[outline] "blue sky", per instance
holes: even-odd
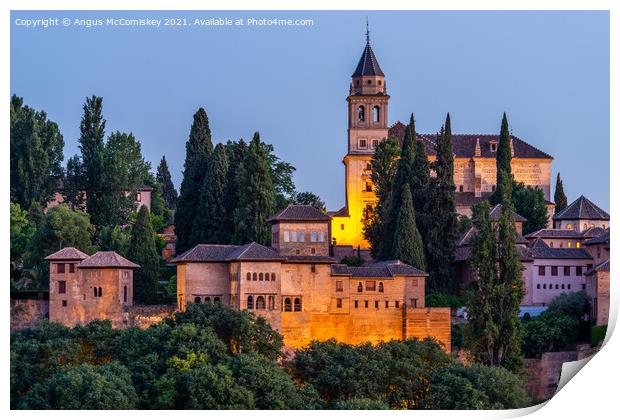
[[[502,114],[506,110],[514,134],[553,156],[552,177],[560,170],[570,202],[582,193],[609,210],[609,14],[605,12],[218,12],[11,12],[11,92],[23,97],[27,105],[44,110],[58,123],[65,138],[65,159],[76,153],[82,103],[92,93],[103,97],[108,134],[117,130],[131,132],[141,141],[144,155],[155,167],[165,153],[177,188],[181,180],[186,142],[194,111],[203,105],[209,116],[215,142],[250,137],[259,130],[263,140],[273,144],[278,155],[296,167],[295,181],[299,191],[311,190],[325,199],[331,211],[344,205],[344,168],[341,161],[346,151],[347,110],[345,101],[352,73],[364,48],[365,16],[369,17],[373,47],[384,72],[390,97],[389,122],[406,121],[410,112],[415,113],[418,132],[436,132],[450,111],[454,133],[498,133]],[[112,17],[205,19],[210,17],[314,19],[313,27],[72,27],[24,28],[14,24],[17,18],[35,19],[45,17],[99,19]]]

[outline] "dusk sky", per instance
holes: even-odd
[[[258,130],[264,142],[272,143],[278,156],[294,165],[297,190],[317,192],[326,202],[330,211],[344,206],[344,168],[342,161],[347,145],[347,98],[350,80],[365,43],[365,16],[369,17],[372,45],[385,76],[390,100],[389,123],[408,120],[409,113],[414,112],[419,133],[436,133],[450,111],[454,133],[499,133],[502,112],[507,112],[513,134],[553,156],[552,177],[561,172],[569,202],[583,194],[609,211],[609,12],[148,12],[11,12],[11,92],[23,97],[27,105],[46,112],[59,125],[65,140],[65,160],[78,152],[79,123],[85,98],[93,94],[103,97],[108,134],[117,130],[133,133],[142,144],[143,153],[155,169],[162,155],[166,155],[177,190],[181,182],[185,147],[194,112],[201,106],[208,112],[214,142],[243,138],[247,140]],[[67,27],[29,28],[16,25],[16,19],[36,19],[45,17],[99,19],[113,17],[206,19],[212,17],[314,19],[314,26],[286,27]]]

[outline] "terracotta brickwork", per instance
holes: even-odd
[[[38,323],[48,319],[49,315],[49,301],[41,299],[10,299],[10,329],[15,330],[36,327]]]
[[[448,353],[451,349],[451,326],[450,321],[451,317],[450,308],[406,308],[406,337],[424,337],[428,336],[434,338],[439,341]]]

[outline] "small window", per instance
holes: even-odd
[[[290,240],[289,233],[288,231],[284,231],[283,234],[283,238],[284,242],[289,242]]]
[[[214,297],[213,302],[214,300],[214,304],[219,304],[221,300],[219,296],[215,296],[217,297]]]
[[[365,139],[359,139],[359,148],[362,149],[366,149],[367,147],[367,140]]]
[[[252,272],[252,279],[253,281],[257,281],[258,279],[258,275],[255,271],[253,274]]]
[[[66,281],[59,281],[58,284],[58,293],[61,294],[66,294]]]
[[[57,273],[61,274],[65,273],[65,264],[63,263],[61,263],[56,265],[57,267]]]
[[[315,254],[316,253],[316,249],[315,248],[311,248],[311,254]]]
[[[539,276],[544,276],[545,274],[545,266],[539,266],[538,268],[538,272]]]
[[[555,286],[556,291],[558,288],[559,290],[559,286],[557,283]]]
[[[572,228],[572,226],[570,223],[566,225],[566,229],[569,230],[573,229]]]
[[[271,273],[271,281],[276,281],[276,275],[275,273]]]
[[[554,243],[552,242],[551,241],[549,245],[552,249],[554,247]]]
[[[338,280],[337,282],[336,280],[336,291],[343,291],[343,281]]]
[[[258,296],[256,300],[256,310],[265,309],[265,300],[263,296]]]
[[[373,139],[372,142],[372,148],[375,149],[377,148],[379,144],[379,140],[377,139]]]
[[[141,201],[141,194],[139,191],[136,195],[136,201],[139,201],[137,202]]]
[[[383,282],[379,282],[378,288],[378,292],[383,293],[384,291],[384,287]]]
[[[318,241],[322,243],[323,242],[325,242],[325,236],[323,231],[320,231],[319,234],[319,239]]]
[[[561,287],[562,290],[566,289],[565,288],[565,284],[562,284]]]
[[[585,284],[580,285],[582,286],[582,290],[585,290],[586,286]]]
[[[547,289],[547,284],[543,284],[543,289],[547,290],[545,289]]]
[[[365,110],[364,106],[359,106],[358,109],[358,121],[360,122],[364,122],[365,120]]]
[[[259,279],[259,281],[263,281],[263,273],[261,273],[263,272],[259,273],[258,277]]]
[[[358,282],[357,291],[359,293],[363,292],[363,286],[361,282]]]
[[[102,295],[102,289],[100,286],[98,289],[98,296],[101,297]]]
[[[268,306],[269,310],[274,310],[275,308],[275,297],[273,296],[269,296],[268,299]]]
[[[247,272],[246,277],[247,281],[251,281],[251,273],[249,272]]]
[[[252,295],[251,295],[247,297],[247,309],[253,309],[254,307],[254,300]]]
[[[369,307],[369,302],[370,301],[366,300],[364,302],[364,307],[367,308]]]
[[[123,302],[126,303],[128,302],[128,289],[127,285],[124,285],[123,290]]]
[[[464,187],[463,185],[459,185],[459,192],[463,192],[464,191]]]
[[[67,300],[62,300],[62,307],[67,307]]]
[[[413,298],[412,300],[411,298],[411,304],[412,308],[416,308],[418,307],[417,302],[418,304],[418,300],[417,298]]]
[[[316,273],[316,267],[313,263],[310,267],[311,274],[312,273]]]
[[[195,296],[194,303],[200,304],[201,303],[201,299],[198,295],[196,298]]]
[[[556,266],[552,266],[551,269],[551,276],[557,276],[558,274],[558,267]]]
[[[370,182],[366,182],[365,186],[365,190],[366,192],[370,192],[374,191],[372,189],[372,184]]]
[[[360,301],[356,300],[354,302],[354,307],[357,308],[359,307],[359,302]]]
[[[376,300],[374,302],[375,309],[378,309],[379,307],[379,302],[380,301]]]
[[[344,230],[345,229],[345,225],[343,224],[340,225],[341,230]]]
[[[385,308],[388,308],[389,306],[389,301],[386,300],[385,303]]]
[[[291,236],[291,242],[297,242],[297,233],[296,231],[292,231],[290,232]]]
[[[336,301],[336,307],[338,308],[342,308],[342,300],[341,298],[337,298]]]
[[[400,303],[397,299],[395,302],[395,307],[398,308],[400,307]]]
[[[98,297],[98,291],[96,287],[93,288],[93,293],[94,297]]]
[[[375,123],[379,123],[380,121],[380,110],[379,106],[374,106],[373,109],[373,122]]]
[[[490,144],[490,148],[491,152],[493,152],[497,151],[497,143],[495,142],[491,142]]]
[[[566,266],[563,268],[564,276],[570,276],[570,266]]]
[[[584,267],[578,266],[576,268],[576,275],[578,276],[582,276],[582,268]]]
[[[69,273],[75,273],[75,263],[70,263],[68,264],[69,266]]]
[[[284,299],[284,311],[286,312],[290,312],[292,311],[292,307],[291,298],[288,297]]]
[[[540,284],[537,284],[537,289],[540,289]]]
[[[576,248],[580,248],[581,247],[581,243],[580,242],[576,242]]]
[[[294,312],[299,312],[303,309],[302,308],[301,298],[297,297],[294,300]]]
[[[571,288],[571,284],[567,284],[567,289],[570,290]]]
[[[211,300],[209,296],[208,296],[204,298],[204,303],[206,304],[210,304],[211,302]]]
[[[588,229],[588,224],[586,223],[583,224],[583,229],[586,230]]]

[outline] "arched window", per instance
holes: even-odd
[[[567,230],[571,230],[572,228],[571,224],[567,224],[566,226]]]
[[[265,309],[265,300],[263,296],[258,296],[256,300],[256,309]]]
[[[252,275],[252,279],[253,281],[257,281],[257,274],[255,271]]]
[[[380,110],[379,106],[374,106],[373,109],[373,122],[378,123],[380,120]]]
[[[249,271],[246,276],[247,281],[251,281],[251,274]]]
[[[360,294],[363,290],[363,286],[361,282],[359,282],[357,288],[357,292],[360,292]]]
[[[201,299],[198,295],[196,298],[195,296],[194,303],[199,303],[197,304],[201,303]]]
[[[259,273],[259,281],[263,281],[263,273],[261,273],[263,272]]]
[[[254,309],[254,302],[253,297],[251,294],[247,299],[247,309]]]
[[[378,292],[383,293],[384,291],[384,287],[383,282],[379,282],[378,288]]]
[[[284,311],[286,312],[290,312],[292,311],[291,298],[287,297],[284,301]]]
[[[588,227],[587,223],[584,223],[583,228],[585,230],[589,229],[588,228]]]
[[[275,300],[274,296],[269,296],[268,299],[268,309],[270,310],[274,310],[275,308]]]
[[[269,281],[270,277],[269,273],[265,273],[264,275],[264,279],[265,281]]]
[[[128,290],[127,285],[124,285],[123,294],[123,300],[126,304],[128,300]]]
[[[94,296],[94,297],[98,297],[98,294],[97,287],[95,287],[93,288]]]
[[[220,297],[215,297],[214,299],[214,303],[217,304],[221,303],[220,302]]]
[[[276,275],[275,273],[271,273],[271,281],[276,281]]]
[[[358,121],[360,122],[364,122],[365,120],[365,110],[364,106],[359,106],[358,109]]]
[[[301,311],[301,298],[297,297],[294,300],[294,311],[297,312]]]
[[[206,304],[210,304],[211,302],[210,296],[209,298],[208,296],[204,298],[204,303]]]
[[[100,286],[98,289],[98,296],[101,297],[102,295],[102,289]]]

